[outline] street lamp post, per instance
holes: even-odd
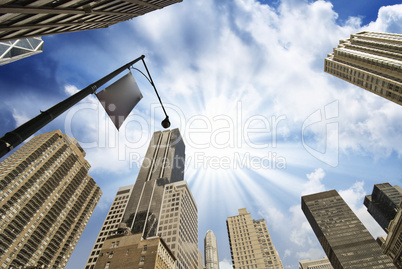
[[[133,65],[138,61],[142,60],[150,78],[149,81],[154,88],[155,91],[161,104],[166,117],[162,122],[162,127],[167,128],[171,125],[158,93],[150,75],[144,60],[145,56],[143,55],[119,68],[92,84],[47,110],[42,112],[37,116],[12,131],[8,132],[4,136],[0,138],[0,158],[6,154],[21,143],[54,119],[83,99],[89,95],[95,93],[97,89],[119,74],[126,69]]]

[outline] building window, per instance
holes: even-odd
[[[147,251],[147,245],[144,245],[142,249],[143,252]]]
[[[143,263],[145,259],[145,256],[141,256],[140,261],[140,263]]]
[[[107,262],[104,268],[105,269],[109,269],[110,267],[110,262]]]

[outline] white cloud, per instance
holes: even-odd
[[[290,257],[292,255],[292,251],[288,249],[286,249],[282,258]]]
[[[312,247],[314,248],[310,248],[305,251],[297,252],[296,255],[299,259],[300,260],[306,259],[313,260],[320,259],[324,257],[325,255],[323,252],[322,248],[316,248]]]
[[[306,219],[301,209],[300,205],[295,205],[289,208],[291,219],[289,222],[293,225],[290,235],[290,241],[298,245],[299,246],[303,246],[306,250],[306,247],[310,247],[310,251],[316,248],[317,242],[314,238],[314,234],[312,230],[310,225]],[[312,172],[306,175],[308,180],[303,186],[301,196],[315,193],[325,191],[325,187],[322,181],[325,176],[325,171],[321,168],[317,168]],[[298,257],[303,258],[302,255]]]
[[[216,6],[214,0],[181,2],[177,7],[144,16],[133,23],[135,29],[144,35],[150,51],[159,51],[158,55],[162,60],[162,75],[158,80],[159,87],[170,90],[166,102],[174,104],[179,104],[187,118],[199,114],[213,116],[211,109],[226,108],[237,101],[242,100],[245,115],[287,115],[287,120],[282,123],[279,129],[284,138],[300,139],[300,124],[313,112],[336,100],[339,100],[339,134],[328,134],[331,141],[339,139],[339,146],[342,153],[370,154],[385,159],[394,151],[402,155],[402,145],[394,139],[400,139],[402,124],[397,119],[402,116],[399,106],[322,72],[324,59],[338,44],[340,39],[348,38],[350,34],[365,30],[359,18],[351,17],[342,27],[336,24],[337,15],[330,2],[318,1],[309,3],[296,1],[282,1],[277,9],[253,0],[242,0],[223,2]],[[401,5],[380,8],[378,20],[368,26],[373,29],[382,28],[387,30],[384,25],[398,24],[402,12]],[[320,144],[327,136],[324,122],[315,126],[312,137]],[[219,106],[213,105],[214,100],[220,100]],[[195,99],[191,106],[184,105]],[[181,19],[185,16],[185,24]]]
[[[379,9],[378,16],[377,20],[375,22],[371,22],[368,26],[362,28],[366,30],[377,32],[402,33],[402,4],[398,5],[388,6],[384,6]]]
[[[306,195],[321,192],[326,190],[322,181],[325,176],[325,172],[322,168],[318,168],[313,172],[309,174],[306,175],[308,179],[308,183],[307,181],[303,186],[303,190],[302,195]]]
[[[222,269],[233,269],[233,267],[231,263],[232,262],[226,259],[223,259],[225,260],[219,262],[219,268]]]
[[[285,217],[283,213],[279,210],[275,208],[269,208],[267,214],[268,212],[268,219],[270,220],[270,224],[271,224],[276,227],[280,227],[281,223],[282,225]]]
[[[363,190],[364,182],[360,181],[355,183],[348,189],[344,190],[340,190],[339,193],[341,196],[349,206],[353,209],[361,208],[360,207],[360,206],[363,202],[364,196],[366,195],[364,189]]]
[[[12,115],[14,119],[16,122],[16,126],[19,126],[23,124],[29,120],[31,119],[25,115],[25,113],[18,111],[16,110],[18,109],[13,109],[13,111]]]
[[[297,205],[290,206],[286,213],[282,210],[270,206],[264,211],[267,212],[265,218],[269,224],[271,236],[275,234],[277,238],[279,233],[282,240],[281,244],[273,242],[276,247],[279,245],[283,244],[287,246],[281,256],[282,261],[286,261],[295,257],[299,259],[317,259],[323,257],[324,253],[321,248],[317,240],[311,227],[302,211],[301,207],[298,203]],[[325,187],[322,181],[325,176],[325,172],[321,167],[306,175],[308,181],[304,184],[300,190],[303,194],[308,194],[325,191]]]
[[[290,241],[300,246],[306,247],[307,246],[311,246],[315,244],[317,244],[316,243],[313,237],[314,235],[310,225],[307,221],[300,207],[300,205],[294,205],[296,206],[292,206],[289,210],[290,214],[291,217],[290,222],[292,226],[292,229],[290,229]]]
[[[79,90],[76,86],[72,85],[65,85],[65,92],[69,95],[73,95],[79,91]]]

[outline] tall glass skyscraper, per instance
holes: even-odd
[[[23,266],[43,266],[47,268],[64,268],[74,249],[101,195],[101,191],[94,181],[88,174],[90,167],[89,163],[84,159],[85,153],[76,140],[64,135],[59,130],[36,136],[7,158],[0,165],[0,268],[19,268]]]
[[[365,32],[361,32],[356,34],[352,34],[349,39],[341,40],[339,45],[328,56],[325,60],[325,72],[333,75],[398,104],[402,106],[402,35],[400,34]]]
[[[356,269],[379,268],[395,268],[390,258],[383,254],[380,247],[364,226],[342,198],[336,190],[332,190],[310,195],[302,196],[302,209],[334,269]]]

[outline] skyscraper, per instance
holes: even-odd
[[[389,231],[386,240],[382,246],[384,253],[390,256],[397,268],[402,268],[402,201],[401,201],[396,215],[394,219],[390,222],[389,227]]]
[[[226,222],[227,226],[232,258],[233,267],[237,269],[261,268],[274,269],[282,269],[283,266],[278,254],[273,244],[264,219],[258,220],[253,220],[245,208],[241,208],[237,216],[228,217]]]
[[[395,268],[390,258],[383,254],[379,246],[364,226],[349,207],[335,190],[332,190],[310,195],[302,196],[302,209],[312,228],[332,265],[336,269],[344,269],[348,268],[352,269],[381,268]]]
[[[185,159],[185,147],[178,129],[161,132],[155,132],[152,138],[138,176],[131,192],[120,227],[107,237],[99,254],[111,252],[112,242],[124,242],[124,251],[137,253],[138,246],[147,244],[142,242],[160,237],[176,261],[176,269],[199,269],[198,228],[198,219],[197,206],[186,181],[183,180]],[[107,266],[115,268],[123,268],[120,261],[114,258],[109,260],[104,258],[97,262],[94,268],[103,268]],[[153,268],[155,260],[144,257],[141,267]],[[135,259],[134,263],[139,262]]]
[[[206,269],[219,269],[219,262],[218,253],[217,242],[216,238],[214,234],[211,230],[208,230],[205,237],[204,242],[204,249],[205,265]]]
[[[198,254],[198,269],[205,269],[204,265],[203,258],[201,251],[200,252],[199,248],[197,248]]]
[[[117,268],[125,269],[129,268],[160,269],[176,269],[176,259],[162,238],[154,237],[143,240],[139,240],[140,235],[128,234],[124,236],[111,236],[105,241],[97,262],[94,269]]]
[[[48,268],[64,268],[80,237],[101,195],[100,189],[88,174],[90,164],[84,159],[85,153],[76,140],[62,134],[59,130],[39,135],[33,138],[10,156],[0,163],[0,213],[1,217],[0,228],[0,268],[7,268],[23,266],[44,266]]]
[[[299,261],[299,269],[333,269],[333,268],[330,262],[327,257],[324,257],[324,258],[317,260],[311,260],[313,261],[307,260],[303,260]]]
[[[161,132],[159,131],[154,133],[149,146],[134,186],[124,214],[123,220],[131,230],[132,234],[142,234],[143,238],[151,237],[157,235],[157,230],[160,217],[165,184],[182,181],[184,176],[185,146],[181,137],[178,129],[174,129]]]
[[[110,234],[111,234],[115,231],[122,220],[124,212],[132,190],[133,185],[123,187],[119,188],[114,200],[111,206],[104,222],[99,233],[90,255],[84,269],[93,269],[99,256],[101,250],[104,242]]]
[[[39,37],[32,37],[34,38],[21,39],[9,41],[0,42],[0,65],[3,65],[9,63],[31,56],[43,52],[43,47],[44,41]]]
[[[56,1],[52,0],[34,1],[24,2],[7,0],[1,2],[0,7],[2,19],[0,21],[0,41],[4,41],[49,35],[87,30],[94,29],[105,28],[120,22],[128,20],[182,1],[183,0],[138,0],[116,1],[107,0],[87,1],[83,0],[73,1]]]
[[[368,211],[382,228],[388,233],[388,227],[390,222],[395,218],[398,208],[399,204],[402,199],[402,189],[398,186],[393,186],[388,183],[384,183],[380,184],[375,184],[371,195],[366,195],[364,200],[364,204],[367,208]]]
[[[202,263],[200,267],[198,260],[198,217],[197,206],[186,181],[178,181],[165,186],[163,197],[163,202],[161,212],[160,221],[158,227],[158,235],[163,238],[168,246],[177,259],[177,269],[203,268]]]
[[[326,72],[351,83],[396,103],[402,106],[402,53],[401,49],[402,43],[402,34],[397,34],[366,32],[361,32],[356,34],[352,34],[350,39],[340,40],[340,44],[328,56],[325,60],[325,72]]]

